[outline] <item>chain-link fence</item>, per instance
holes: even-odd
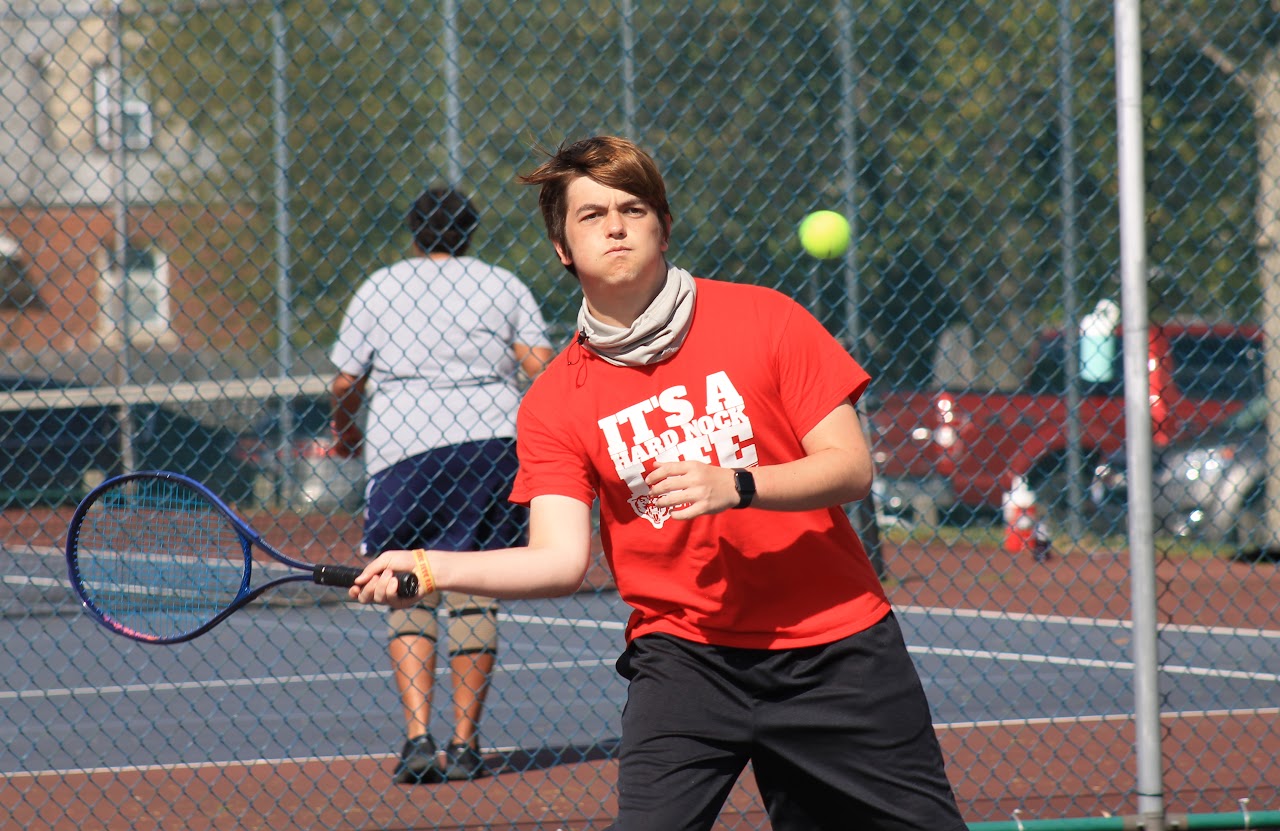
[[[992,824],[1134,815],[1154,763],[1169,816],[1196,815],[1205,827],[1254,827],[1280,806],[1280,583],[1274,575],[1280,543],[1280,317],[1279,16],[1269,2],[1148,1],[1141,10],[1149,318],[1137,334],[1123,321],[1113,8],[1095,0],[561,2],[269,2],[0,0],[0,384],[0,470],[3,540],[0,826],[19,828],[605,828],[610,820],[622,683],[613,670],[626,615],[602,567],[571,598],[500,605],[495,668],[478,727],[486,777],[424,786],[396,785],[405,704],[382,617],[325,588],[278,593],[182,647],[145,647],[94,627],[68,592],[61,548],[74,503],[102,479],[127,469],[173,469],[210,484],[274,545],[303,560],[355,563],[364,527],[364,466],[332,455],[331,348],[356,290],[373,271],[413,253],[405,213],[427,185],[454,184],[480,211],[470,252],[528,285],[559,348],[577,313],[577,287],[546,242],[534,192],[516,181],[561,141],[607,132],[634,138],[659,160],[673,197],[672,261],[698,275],[777,287],[805,303],[875,376],[863,408],[878,468],[874,511],[853,512],[904,624],[967,820]],[[1142,483],[1146,457],[1127,453],[1125,348],[1145,341],[1152,445],[1150,498],[1134,504],[1154,527],[1159,725],[1139,722],[1132,620],[1128,485]],[[804,255],[794,229],[814,209],[838,210],[852,221],[853,245],[837,260]],[[443,741],[453,728],[454,655],[441,650],[430,730]],[[723,810],[722,827],[769,827],[749,775]],[[428,419],[446,433],[469,416],[439,403]],[[474,647],[454,614],[436,625]],[[1140,752],[1149,729],[1159,732],[1160,759]]]

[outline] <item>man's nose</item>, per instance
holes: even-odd
[[[611,210],[607,216],[606,228],[609,235],[614,237],[625,236],[625,225],[622,220],[621,212]]]

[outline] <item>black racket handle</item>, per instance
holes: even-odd
[[[313,572],[313,582],[320,585],[339,587],[349,587],[353,586],[357,577],[362,573],[363,569],[354,567],[331,565],[316,565]],[[398,586],[396,595],[403,598],[411,598],[416,597],[419,587],[419,582],[415,573],[397,573]]]

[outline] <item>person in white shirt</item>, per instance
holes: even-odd
[[[338,372],[333,382],[335,454],[364,457],[368,474],[363,553],[371,558],[386,550],[420,548],[466,550],[510,547],[524,539],[527,509],[507,501],[516,474],[515,419],[523,385],[519,376],[536,377],[553,357],[543,317],[531,292],[513,273],[466,254],[479,217],[467,197],[451,188],[435,187],[422,194],[408,214],[407,225],[414,238],[414,255],[370,274],[351,299],[330,356]],[[411,608],[389,612],[389,649],[408,733],[394,777],[399,784],[415,784],[475,778],[484,772],[477,727],[495,663],[498,639],[496,600],[464,594],[432,591]],[[429,730],[437,641],[442,631],[436,613],[442,606],[450,612],[444,631],[449,643],[453,676],[454,735],[441,756]]]

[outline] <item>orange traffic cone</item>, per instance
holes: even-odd
[[[1036,497],[1034,491],[1027,486],[1022,476],[1014,476],[1010,490],[1003,495],[1002,507],[1005,530],[1004,541],[1004,548],[1007,553],[1016,554],[1031,550],[1036,545],[1035,536],[1037,526],[1036,513]]]

